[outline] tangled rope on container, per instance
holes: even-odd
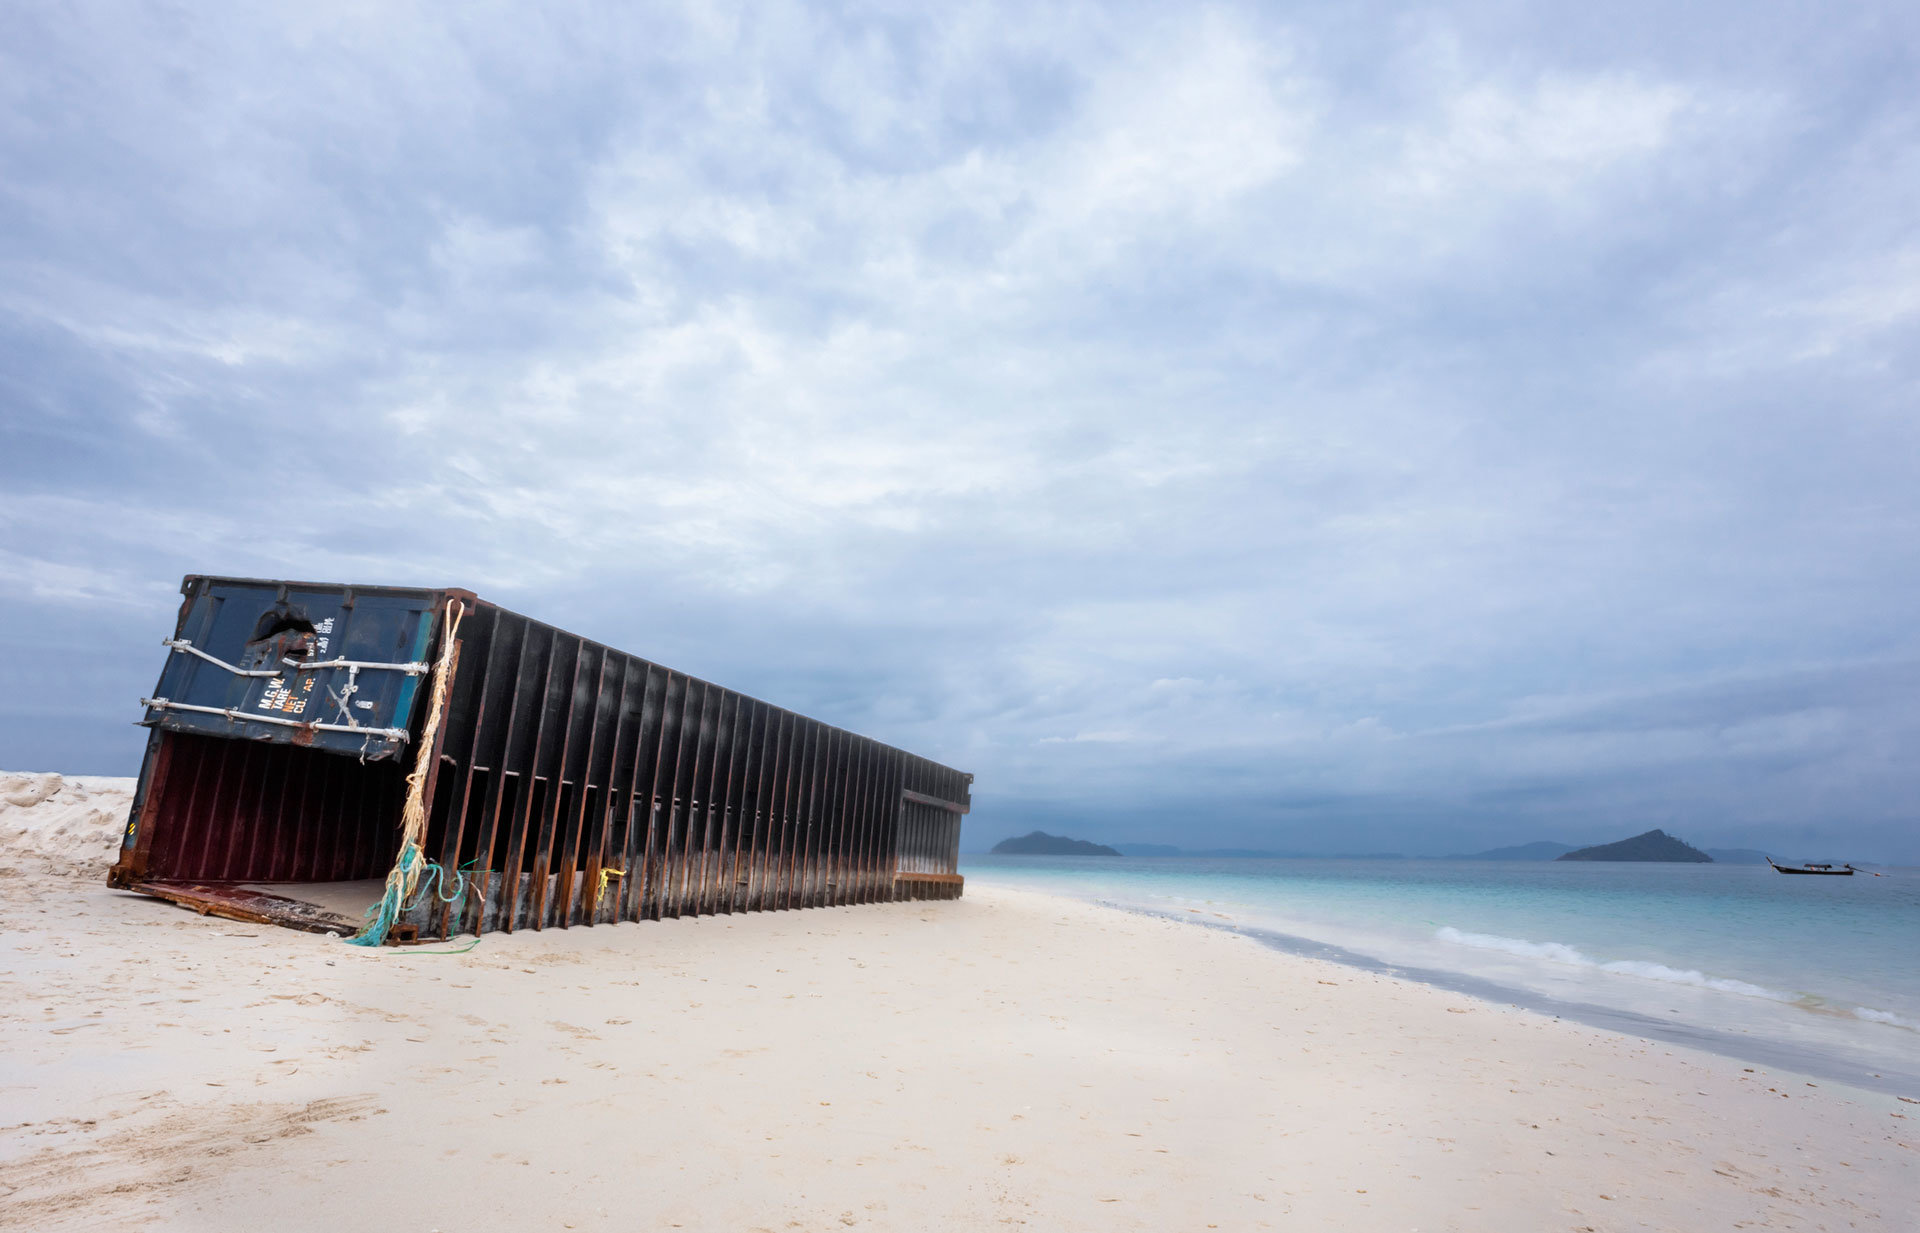
[[[610,879],[617,877],[624,878],[625,870],[609,868],[602,868],[599,873],[598,880],[598,885],[594,901],[594,910],[598,911],[607,892]]]
[[[456,633],[465,611],[464,604],[449,600],[446,610],[440,655],[433,668],[433,681],[426,720],[417,750],[415,766],[406,779],[407,795],[402,815],[402,840],[395,864],[387,876],[382,900],[368,911],[368,924],[348,943],[372,947],[382,945],[398,919],[409,906],[423,875],[429,871],[443,889],[446,875],[437,864],[426,859],[423,846],[428,821],[424,787],[435,755],[436,737],[450,680]],[[465,876],[460,874],[455,898],[464,893]]]

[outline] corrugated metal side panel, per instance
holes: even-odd
[[[467,871],[472,891],[459,905],[435,905],[420,924],[437,937],[480,928],[544,928],[778,908],[878,902],[895,898],[896,873],[955,874],[960,810],[968,806],[970,777],[942,766],[481,602],[460,627],[461,665],[450,699],[428,850],[446,868]],[[902,795],[909,789],[950,803],[943,807],[908,804]]]

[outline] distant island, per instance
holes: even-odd
[[[1107,856],[1121,856],[1114,848],[1082,840],[1052,835],[1037,830],[1024,836],[1002,840],[991,849],[991,854]]]
[[[1562,861],[1673,862],[1688,863],[1712,863],[1713,857],[1658,829],[1628,839],[1563,853],[1555,859]]]
[[[1624,841],[1591,846],[1544,840],[1437,858],[1453,861],[1541,862],[1558,860],[1754,864],[1765,864],[1768,855],[1758,849],[1736,848],[1697,849],[1657,829]],[[989,850],[994,854],[1039,855],[1095,855],[1152,858],[1405,860],[1405,855],[1391,852],[1337,853],[1245,848],[1186,849],[1170,844],[1124,842],[1109,846],[1036,831],[1027,835],[1002,841]]]
[[[1472,854],[1455,854],[1444,858],[1450,860],[1517,861],[1548,861],[1561,859],[1570,853],[1581,850],[1581,846],[1553,841],[1536,841],[1529,843],[1492,849]],[[1765,864],[1768,858],[1767,854],[1757,849],[1741,848],[1710,848],[1703,851],[1715,863],[1740,864]],[[1607,857],[1583,856],[1572,859],[1672,859],[1698,862],[1698,856],[1662,857]],[[1662,835],[1658,830],[1648,835]],[[1604,845],[1610,849],[1620,845]],[[1682,844],[1689,852],[1696,851]],[[1638,840],[1627,840],[1630,845]]]

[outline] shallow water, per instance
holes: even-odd
[[[1785,877],[1764,866],[1562,862],[1250,860],[964,856],[961,871],[979,881],[1025,886],[1250,932],[1278,946],[1362,965],[1655,1038],[1670,1040],[1875,1089],[1920,1096],[1920,869],[1841,878]]]

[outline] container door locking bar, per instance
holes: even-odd
[[[332,731],[354,733],[402,742],[409,741],[409,734],[405,728],[371,728],[354,725],[317,722],[307,722],[247,712],[239,709],[213,707],[174,702],[164,698],[142,698],[141,704],[150,709],[194,712],[225,716],[231,720],[269,724],[318,731]]]

